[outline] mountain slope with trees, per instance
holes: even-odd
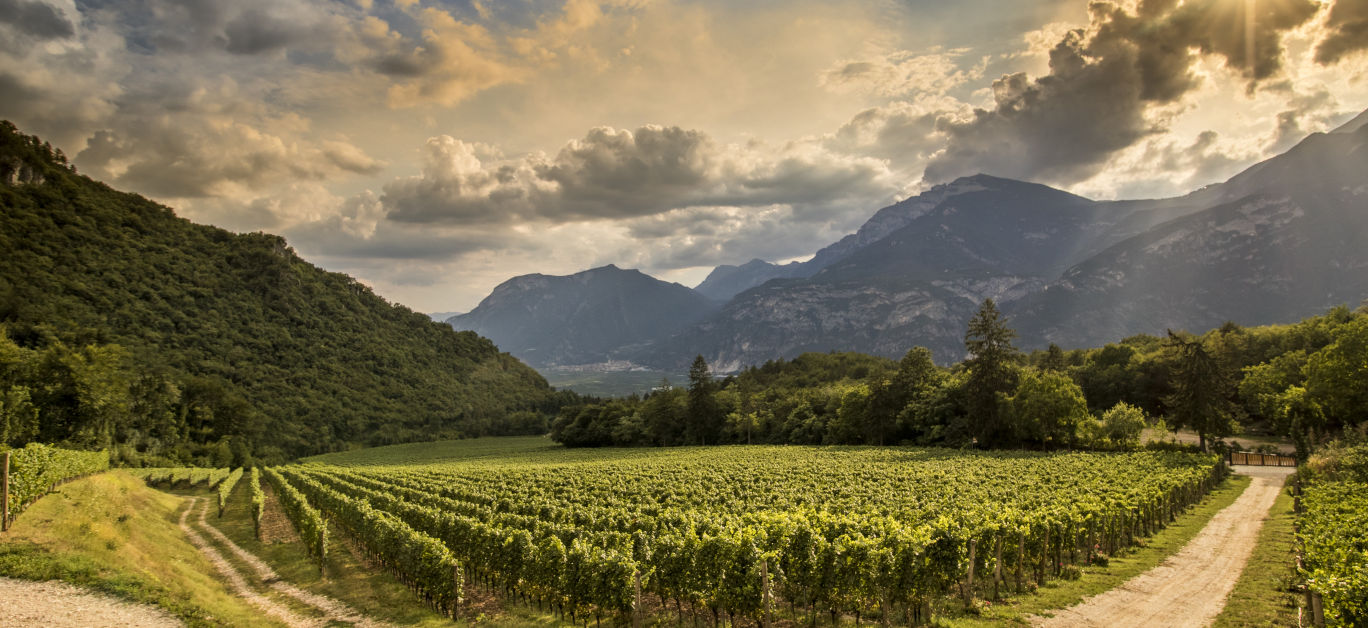
[[[546,428],[540,413],[554,411],[556,396],[541,376],[472,332],[460,332],[381,298],[349,276],[323,271],[299,258],[279,236],[261,233],[237,234],[178,218],[170,209],[76,174],[61,153],[6,122],[0,130],[0,304],[0,411],[10,445],[39,440],[91,447],[112,446],[123,461],[189,460],[239,464],[254,455],[271,460],[365,444],[377,444],[481,434],[530,433]]]

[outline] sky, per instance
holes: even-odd
[[[62,148],[82,173],[162,202],[192,220],[238,231],[282,233],[301,256],[325,268],[353,275],[390,300],[424,312],[469,310],[497,284],[520,273],[566,274],[611,263],[693,286],[718,264],[801,259],[854,230],[877,209],[952,179],[981,172],[1039,182],[1098,199],[1172,196],[1224,179],[1368,108],[1368,0],[816,0],[451,0],[0,0],[0,116]]]

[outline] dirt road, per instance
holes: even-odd
[[[1252,551],[1260,529],[1291,468],[1236,466],[1236,473],[1253,476],[1253,482],[1235,502],[1215,515],[1203,530],[1178,552],[1159,565],[1112,590],[1085,600],[1079,605],[1058,611],[1053,618],[1034,620],[1033,625],[1055,628],[1069,626],[1146,627],[1155,626],[1200,628],[1208,625],[1221,611]]]
[[[182,623],[158,608],[126,602],[57,581],[37,582],[0,578],[0,625],[9,626],[79,627],[96,626],[122,626],[143,628],[179,627]]]

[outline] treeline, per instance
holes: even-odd
[[[75,447],[109,447],[117,464],[164,466],[249,464],[251,456],[265,463],[356,446],[485,435],[544,433],[560,404],[575,397],[554,392],[540,375],[473,333],[461,333],[378,296],[349,276],[324,271],[298,258],[281,237],[264,233],[238,234],[178,218],[170,209],[76,174],[59,151],[3,122],[0,126],[0,342],[0,400],[6,431],[0,444],[57,443]]]
[[[898,362],[857,354],[806,354],[790,361],[778,360],[717,381],[701,356],[695,360],[687,387],[660,386],[648,396],[594,401],[564,408],[552,425],[552,438],[568,446],[664,446],[726,443],[857,444],[900,444],[1018,448],[1130,448],[1138,445],[1145,426],[1197,431],[1203,447],[1248,428],[1294,438],[1302,457],[1318,443],[1368,419],[1368,313],[1340,307],[1293,325],[1246,328],[1230,323],[1199,336],[1175,331],[1164,337],[1140,335],[1098,348],[1064,351],[1056,346],[1026,354],[1013,346],[1015,335],[990,298],[969,323],[965,341],[967,360],[947,368],[935,365],[928,350],[914,347]]]

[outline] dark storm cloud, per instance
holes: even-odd
[[[1148,106],[1174,103],[1199,83],[1191,68],[1201,54],[1223,57],[1226,66],[1255,85],[1278,74],[1284,57],[1281,34],[1310,20],[1320,6],[1312,0],[1278,0],[1254,3],[1207,0],[1180,4],[1175,0],[1142,1],[1134,14],[1112,2],[1091,3],[1092,27],[1068,32],[1049,53],[1049,74],[1033,80],[1021,73],[1004,76],[993,83],[994,108],[976,110],[966,122],[943,117],[939,128],[949,137],[945,151],[933,159],[924,173],[928,182],[939,182],[978,172],[1065,184],[1081,181],[1097,173],[1112,154],[1162,130],[1145,119]],[[1247,6],[1257,6],[1255,14],[1246,14]]]
[[[1368,0],[1338,0],[1331,9],[1326,22],[1327,33],[1318,44],[1316,50],[1316,61],[1323,64],[1335,63],[1348,54],[1368,49]]]
[[[43,2],[19,0],[0,0],[0,23],[10,24],[22,32],[39,39],[69,38],[74,34],[74,26],[59,10]]]

